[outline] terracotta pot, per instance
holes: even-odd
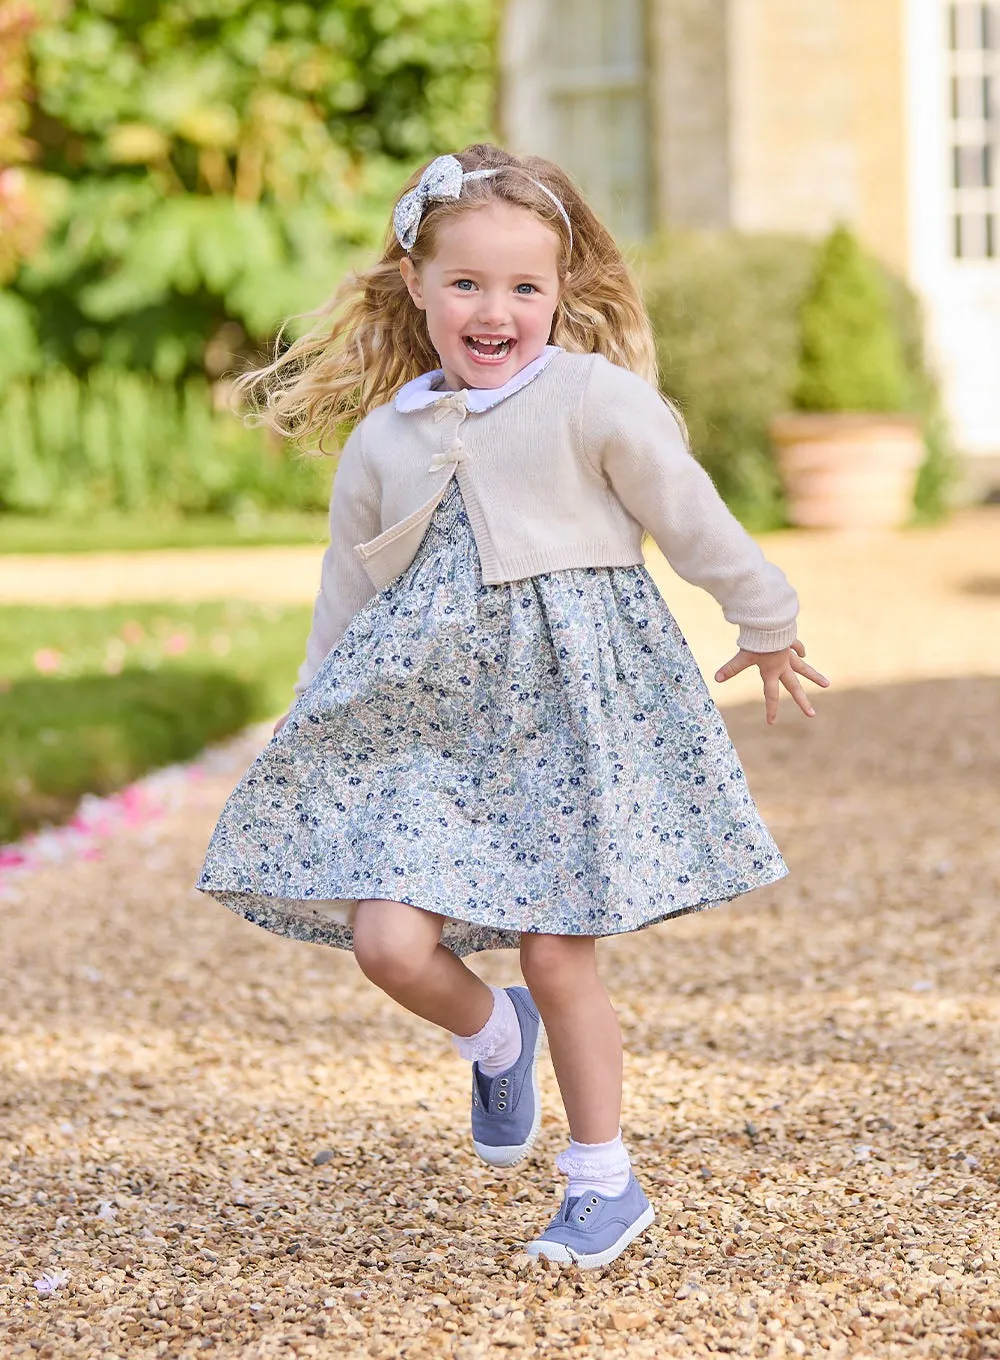
[[[919,421],[915,417],[859,413],[855,414],[795,413],[775,417],[769,428],[786,491],[791,522],[797,526],[835,529],[893,527],[903,525],[911,516],[916,477],[924,453]]]

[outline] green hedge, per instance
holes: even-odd
[[[812,274],[819,243],[795,237],[717,232],[668,233],[642,251],[635,262],[655,329],[663,389],[678,401],[688,422],[693,447],[733,511],[751,529],[760,531],[783,526],[787,521],[767,429],[771,416],[791,408],[799,351],[799,309]],[[884,270],[916,407],[925,420],[926,457],[917,488],[914,518],[933,519],[945,512],[954,464],[936,386],[924,360],[920,309],[917,299],[902,281]]]
[[[64,369],[12,382],[0,391],[0,512],[86,516],[103,511],[195,515],[214,514],[236,516],[271,510],[317,511],[327,507],[332,468],[330,460],[294,455],[256,429],[248,429],[229,410],[214,411],[209,384],[197,378],[176,387],[128,371],[95,370],[85,382]]]

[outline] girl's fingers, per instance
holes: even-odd
[[[717,670],[714,677],[717,682],[722,682],[738,674],[752,664],[746,654],[741,652]]]
[[[780,690],[778,676],[764,676],[764,688],[766,720],[769,725],[773,725],[777,721]]]
[[[815,717],[815,712],[804,689],[793,674],[785,673],[782,677],[782,682],[802,712],[808,717]]]
[[[791,667],[794,672],[807,678],[814,683],[822,687],[828,687],[830,683],[829,679],[809,665],[798,660],[794,656],[791,660]]]

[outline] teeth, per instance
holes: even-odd
[[[466,337],[468,343],[484,348],[495,356],[505,355],[509,350],[511,343],[511,338],[500,339],[475,336]]]

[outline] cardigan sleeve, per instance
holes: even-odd
[[[320,588],[315,601],[311,630],[306,645],[306,654],[293,690],[298,697],[305,692],[328,653],[341,639],[352,619],[375,593],[376,589],[353,550],[354,545],[376,536],[380,526],[378,491],[364,457],[363,420],[352,432],[340,453],[331,494],[329,517],[330,540],[322,560]]]
[[[711,593],[722,607],[726,620],[739,626],[739,646],[749,651],[776,651],[788,646],[796,638],[797,596],[781,570],[768,560],[723,502],[707,472],[690,453],[676,417],[656,389],[639,376],[598,356],[594,362],[583,403],[583,439],[590,461],[599,470],[624,508],[650,534],[677,575]]]

